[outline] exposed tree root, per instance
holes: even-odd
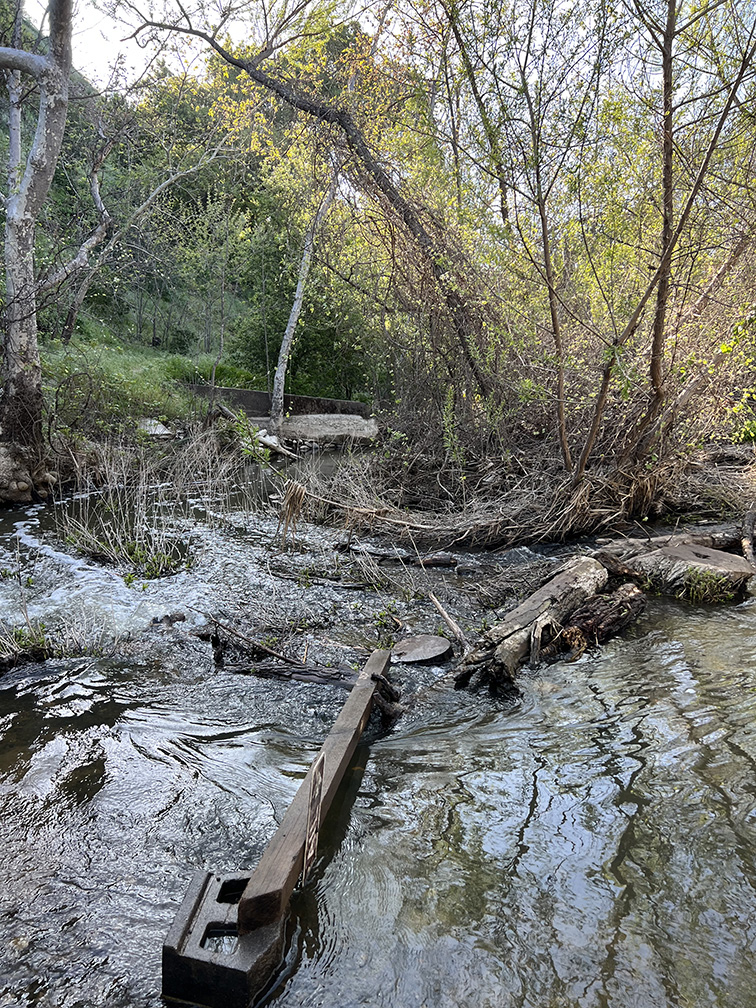
[[[47,469],[45,462],[35,462],[29,450],[11,442],[0,442],[0,504],[23,504],[46,499],[57,479]]]

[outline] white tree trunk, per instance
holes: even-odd
[[[312,222],[306,233],[295,295],[287,325],[281,345],[274,380],[271,399],[270,426],[272,433],[279,435],[283,419],[284,391],[287,369],[292,350],[297,322],[300,316],[316,238],[335,196],[338,184],[338,169],[335,169],[331,183]]]
[[[41,372],[37,336],[36,307],[36,282],[34,270],[34,240],[36,220],[49,192],[63,139],[68,105],[68,87],[71,59],[72,0],[50,0],[50,42],[48,55],[42,56],[15,48],[0,47],[0,68],[6,71],[10,98],[8,191],[4,201],[6,213],[4,254],[5,264],[6,296],[3,355],[3,394],[0,400],[0,439],[37,450],[42,444],[42,409]],[[23,165],[20,131],[20,74],[32,75],[39,89],[39,107],[35,136]]]
[[[34,223],[29,221],[14,219],[9,215],[6,221],[5,250],[5,264],[7,299],[4,351],[4,378],[3,395],[0,401],[0,436],[5,440],[28,446],[41,444],[42,431],[42,409],[41,370],[37,340],[34,264]]]

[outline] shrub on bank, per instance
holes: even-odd
[[[50,435],[66,430],[90,437],[106,437],[136,429],[140,418],[154,418],[168,423],[186,421],[194,412],[194,400],[172,377],[167,366],[170,359],[149,348],[129,346],[63,346],[58,340],[43,347],[43,373],[48,414],[48,431]]]

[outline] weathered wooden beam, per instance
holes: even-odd
[[[311,767],[274,836],[265,850],[241,898],[238,908],[239,932],[243,934],[271,923],[283,915],[302,869],[307,830],[310,789],[313,771]],[[371,656],[359,676],[320,752],[325,757],[320,806],[320,820],[326,814],[367,722],[378,683],[375,677],[384,675],[390,660],[390,651],[376,651]]]
[[[369,717],[375,691],[390,662],[390,651],[377,651],[372,653],[281,823],[253,872],[243,871],[222,876],[203,871],[197,872],[163,945],[163,996],[167,999],[218,1008],[246,1008],[251,998],[267,984],[281,961],[284,945],[284,916],[292,892],[302,871],[309,824],[310,840],[331,805]],[[318,806],[311,811],[311,782],[315,768],[322,776]]]

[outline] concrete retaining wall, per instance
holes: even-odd
[[[312,414],[339,414],[356,415],[367,419],[372,411],[367,404],[354,401],[340,400],[318,397],[287,395],[284,398],[284,412],[293,416]],[[215,395],[225,403],[243,409],[248,416],[263,417],[270,415],[270,395],[263,391],[223,387],[215,387]],[[200,397],[208,398],[211,390],[207,385],[187,383],[186,387],[193,394]]]

